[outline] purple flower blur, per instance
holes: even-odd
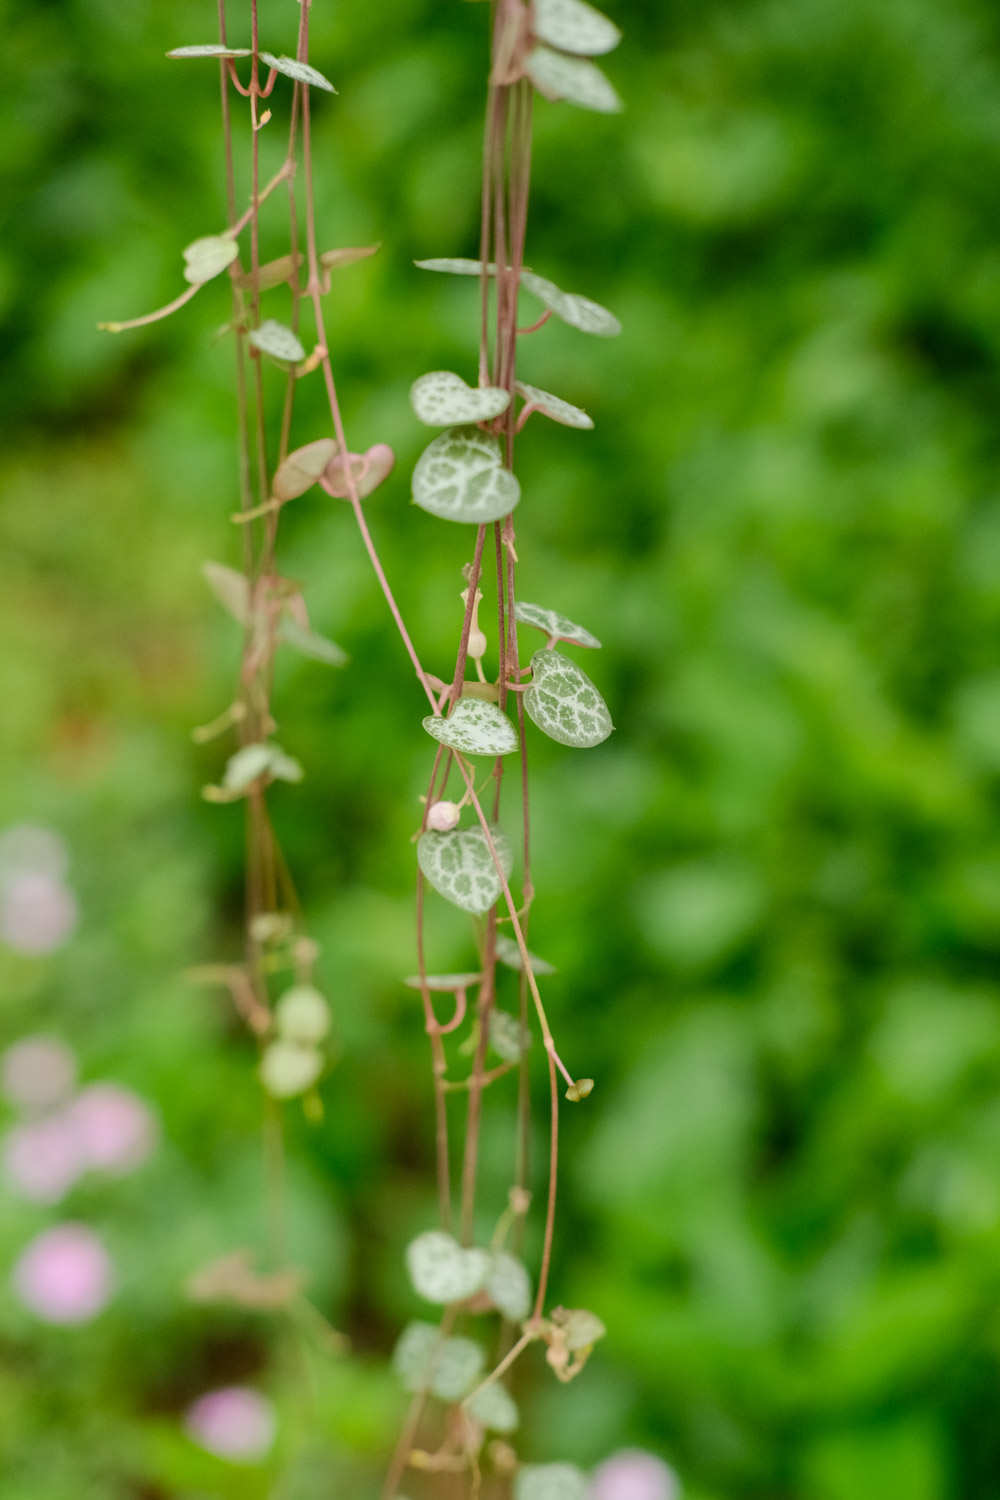
[[[649,1453],[638,1449],[625,1449],[614,1454],[594,1471],[591,1486],[591,1500],[679,1500],[680,1488],[676,1475],[665,1462]]]
[[[190,1406],[185,1415],[185,1427],[189,1435],[198,1445],[219,1457],[233,1462],[252,1463],[262,1459],[275,1441],[276,1419],[273,1406],[267,1399],[251,1388],[239,1386],[228,1386],[206,1393]]]
[[[143,1163],[155,1147],[157,1132],[156,1120],[146,1103],[133,1091],[113,1083],[95,1083],[84,1088],[69,1108],[67,1116],[78,1139],[81,1156],[86,1167],[118,1175],[127,1173]]]
[[[54,1203],[61,1199],[77,1179],[84,1167],[79,1138],[67,1114],[63,1113],[15,1126],[3,1137],[2,1154],[4,1176],[13,1191],[22,1197],[35,1202]]]
[[[31,1241],[15,1265],[12,1278],[15,1292],[26,1307],[44,1322],[66,1325],[88,1322],[100,1312],[111,1296],[113,1281],[111,1261],[102,1243],[92,1230],[80,1223],[66,1222],[44,1232]]]

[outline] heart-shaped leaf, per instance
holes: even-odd
[[[260,52],[260,60],[270,68],[298,82],[336,93],[336,89],[317,69],[306,63],[283,56],[277,57],[268,52]]]
[[[536,46],[525,60],[525,71],[539,92],[549,99],[562,100],[600,113],[615,113],[622,110],[623,104],[615,89],[601,70],[594,64],[581,57],[570,57],[543,46]]]
[[[557,1463],[546,1465],[524,1465],[519,1469],[514,1481],[514,1500],[587,1500],[589,1493],[589,1483],[583,1472],[574,1465]]]
[[[202,564],[202,573],[216,597],[231,616],[244,626],[249,625],[251,614],[251,595],[248,581],[244,575],[229,567],[209,561]]]
[[[621,38],[621,32],[605,15],[582,0],[533,0],[532,32],[539,40],[566,52],[588,56],[604,54],[616,47]]]
[[[506,1317],[515,1322],[519,1322],[528,1317],[531,1310],[531,1284],[529,1275],[522,1262],[508,1252],[500,1251],[492,1256],[487,1270],[484,1289],[493,1303]]]
[[[410,398],[413,409],[418,418],[427,425],[444,427],[491,420],[506,410],[510,402],[509,392],[499,387],[470,388],[456,373],[448,371],[435,371],[421,376],[411,387]]]
[[[272,487],[273,495],[283,501],[291,500],[301,495],[316,483],[337,451],[338,445],[334,438],[322,438],[309,443],[289,453],[281,463],[275,474]]]
[[[302,766],[274,743],[261,742],[243,746],[230,757],[225,768],[222,784],[227,791],[234,792],[244,791],[262,776],[266,774],[273,779],[299,783],[303,777]]]
[[[335,498],[350,499],[346,464],[350,463],[350,470],[358,498],[363,499],[378,487],[391,472],[395,464],[395,454],[388,444],[375,444],[362,455],[352,454],[335,456],[326,469],[320,480],[325,491]]]
[[[436,1326],[426,1322],[413,1321],[404,1329],[393,1353],[393,1366],[405,1389],[412,1392],[428,1390],[444,1401],[457,1401],[473,1388],[483,1369],[484,1355],[480,1346],[465,1338],[442,1339]]]
[[[251,56],[251,49],[245,48],[234,48],[217,43],[199,44],[182,46],[171,50],[166,53],[167,58],[176,59],[209,57],[218,58],[242,58]]]
[[[515,1402],[506,1389],[496,1381],[492,1381],[473,1393],[465,1408],[469,1415],[484,1428],[501,1433],[510,1433],[516,1430],[519,1424],[519,1413]]]
[[[553,283],[529,270],[522,270],[520,284],[539,298],[561,320],[582,331],[601,337],[614,337],[621,333],[621,324],[615,316],[599,304],[578,294],[564,292]]]
[[[489,1044],[497,1055],[507,1062],[518,1062],[531,1043],[530,1033],[521,1024],[518,1018],[503,1010],[493,1007],[489,1016]]]
[[[199,238],[185,247],[182,253],[185,262],[184,277],[191,284],[198,285],[212,279],[226,269],[237,258],[238,246],[234,239],[227,236],[216,235]]]
[[[430,715],[422,720],[425,731],[439,742],[452,749],[468,754],[497,756],[515,752],[518,748],[518,737],[513,724],[495,704],[473,698],[462,697],[448,718]]]
[[[587,630],[559,613],[524,601],[518,601],[515,605],[515,617],[519,622],[538,628],[549,638],[564,641],[588,648],[600,648],[601,642]]]
[[[260,327],[250,332],[248,336],[251,345],[274,358],[287,363],[297,363],[305,358],[305,351],[297,336],[292,329],[271,318],[261,323]]]
[[[518,972],[522,971],[524,966],[519,946],[515,940],[499,932],[495,939],[495,953],[499,961]],[[530,970],[537,975],[551,975],[557,972],[556,967],[529,951],[528,954]]]
[[[443,897],[462,909],[476,915],[484,915],[493,905],[501,894],[503,886],[482,831],[477,828],[444,833],[426,832],[420,836],[417,845],[418,864],[426,879]],[[513,854],[507,839],[494,831],[493,838],[504,874],[509,879],[513,866]]]
[[[446,431],[432,441],[419,458],[413,473],[412,490],[414,502],[428,512],[444,519],[475,524],[483,524],[501,519],[512,511],[520,499],[520,487],[514,475],[503,466],[499,441],[473,427],[457,427]]]
[[[531,658],[532,682],[523,695],[525,711],[537,726],[550,737],[562,744],[580,748],[597,746],[610,735],[614,727],[607,706],[594,684],[573,662],[553,650],[541,650]]]
[[[465,1300],[481,1287],[491,1266],[490,1258],[484,1250],[463,1248],[450,1234],[434,1230],[420,1235],[406,1247],[406,1263],[414,1289],[429,1301],[445,1304]]]
[[[328,665],[341,667],[347,664],[350,658],[346,652],[335,642],[303,626],[297,621],[286,617],[279,626],[277,632],[279,640],[288,645],[305,657]]]
[[[560,398],[524,382],[519,381],[515,383],[516,392],[523,397],[528,405],[536,408],[551,419],[561,424],[580,429],[592,429],[594,425],[592,418],[583,410]]]

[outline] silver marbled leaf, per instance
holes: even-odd
[[[531,1310],[531,1283],[527,1270],[519,1259],[505,1251],[499,1251],[492,1256],[485,1279],[484,1289],[493,1303],[506,1317],[515,1322],[519,1322],[528,1317]]]
[[[560,424],[580,429],[593,429],[594,422],[587,412],[558,397],[525,382],[517,381],[514,386],[518,394],[522,396],[528,405],[536,407],[545,415]]]
[[[418,418],[427,425],[444,427],[490,420],[505,411],[510,403],[510,394],[502,388],[489,386],[476,388],[469,387],[457,374],[449,371],[434,371],[419,377],[411,387],[410,398],[413,409]]]
[[[560,640],[590,648],[601,648],[601,642],[587,630],[555,611],[523,601],[518,601],[515,605],[515,617],[520,622],[539,629],[550,639]]]
[[[518,1062],[531,1043],[530,1033],[522,1026],[519,1018],[497,1007],[492,1007],[489,1017],[489,1043],[495,1053],[506,1062]]]
[[[565,101],[600,113],[614,113],[622,111],[623,103],[611,83],[596,65],[581,57],[572,57],[540,45],[532,50],[525,62],[525,71],[538,91],[548,98]]]
[[[461,698],[449,717],[428,715],[422,721],[425,731],[439,742],[452,749],[468,754],[496,756],[515,752],[518,748],[518,736],[510,720],[495,704],[474,698]]]
[[[533,293],[561,320],[582,331],[601,337],[614,337],[621,333],[621,323],[611,312],[599,304],[578,294],[564,292],[552,282],[529,270],[523,270],[520,279],[521,286]]]
[[[481,828],[445,832],[424,832],[417,842],[418,864],[426,879],[440,895],[462,909],[476,915],[484,915],[494,904],[502,892],[503,886]],[[504,874],[509,879],[513,864],[513,854],[510,844],[502,834],[495,831],[492,835]]]
[[[539,40],[565,52],[587,56],[600,55],[611,51],[621,41],[621,32],[607,16],[583,0],[533,0],[532,32]]]
[[[491,1267],[490,1257],[484,1250],[463,1248],[450,1234],[435,1230],[419,1235],[406,1248],[406,1264],[414,1289],[429,1301],[445,1304],[466,1299],[481,1287]]]
[[[438,1327],[427,1322],[413,1321],[404,1329],[393,1353],[392,1365],[407,1390],[413,1392],[427,1390],[445,1401],[456,1401],[472,1390],[483,1369],[485,1361],[482,1348],[471,1340],[457,1337],[441,1340]]]
[[[524,968],[521,952],[516,940],[499,932],[495,939],[495,951],[497,959],[509,967],[519,972]],[[550,963],[528,950],[529,968],[537,975],[551,975],[557,972],[556,968]]]
[[[283,56],[278,57],[268,52],[259,53],[260,61],[276,71],[296,81],[331,92],[337,92],[333,85],[317,69],[306,63]]]
[[[572,661],[553,650],[541,650],[531,660],[532,680],[523,697],[525,711],[535,724],[551,738],[563,744],[580,748],[590,748],[602,743],[611,733],[614,727],[607,706],[595,685]]]
[[[512,511],[520,499],[520,487],[514,475],[503,466],[499,440],[474,427],[464,426],[449,429],[433,440],[420,456],[413,472],[412,491],[414,502],[424,510],[443,519],[474,524],[483,524],[501,519]]]
[[[474,1393],[466,1403],[465,1408],[471,1417],[484,1428],[501,1433],[515,1432],[519,1424],[519,1412],[516,1404],[505,1387],[494,1380]]]
[[[218,58],[244,58],[251,55],[251,48],[233,48],[219,43],[186,45],[171,50],[166,53],[167,58],[177,59],[209,57]]]
[[[251,345],[274,358],[289,363],[297,363],[305,358],[305,351],[296,334],[288,327],[273,319],[268,319],[261,323],[260,327],[250,332],[248,338]]]

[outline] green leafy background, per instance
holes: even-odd
[[[539,272],[614,309],[626,332],[606,343],[554,323],[523,346],[523,377],[591,411],[593,434],[532,420],[522,441],[518,531],[523,596],[578,618],[606,643],[584,663],[611,704],[618,732],[594,752],[531,741],[536,802],[534,946],[560,968],[545,990],[562,1051],[595,1092],[565,1114],[554,1298],[599,1312],[609,1334],[580,1380],[562,1389],[532,1355],[518,1383],[526,1457],[592,1464],[627,1443],[667,1457],[694,1500],[988,1500],[1000,1485],[1000,1016],[998,1012],[1000,697],[1000,500],[996,477],[1000,342],[1000,14],[990,0],[621,1],[624,46],[605,63],[628,107],[613,118],[539,102],[528,262]],[[232,696],[239,635],[198,576],[202,559],[237,562],[231,373],[223,280],[167,323],[112,339],[94,324],[147,311],[181,289],[180,247],[223,224],[215,64],[165,62],[167,47],[213,38],[209,0],[54,0],[19,9],[5,31],[3,366],[0,827],[29,817],[68,839],[82,923],[70,944],[44,961],[0,951],[1,1038],[54,1030],[77,1049],[85,1077],[117,1077],[156,1102],[164,1144],[144,1170],[43,1211],[4,1196],[0,1250],[6,1268],[32,1234],[63,1213],[100,1228],[120,1269],[116,1302],[86,1329],[43,1331],[9,1298],[0,1313],[1,1500],[295,1500],[372,1494],[403,1401],[386,1362],[400,1325],[421,1312],[404,1280],[402,1248],[434,1219],[430,1073],[412,972],[412,834],[428,758],[422,702],[343,506],[313,491],[288,509],[281,529],[284,572],[303,580],[315,624],[352,653],[346,671],[283,660],[275,689],[280,741],[308,770],[303,786],[276,788],[274,813],[318,940],[340,1048],[319,1126],[288,1109],[290,1236],[316,1302],[353,1342],[349,1357],[325,1359],[274,1318],[192,1307],[182,1284],[212,1254],[266,1240],[254,1050],[216,994],[184,983],[184,967],[234,955],[241,900],[241,811],[200,802],[226,751],[188,737]],[[475,287],[413,270],[414,257],[475,254],[487,8],[441,0],[315,3],[312,57],[341,92],[315,101],[318,209],[324,245],[385,242],[378,257],[336,273],[327,309],[351,443],[391,442],[399,467],[366,505],[383,558],[424,657],[447,669],[471,533],[413,509],[405,478],[425,439],[406,401],[410,381],[429,368],[475,376]],[[258,1385],[278,1404],[280,1441],[268,1463],[240,1470],[200,1452],[181,1432],[180,1413],[206,1387],[236,1380]],[[513,1099],[491,1094],[480,1194],[487,1235],[509,1182]],[[430,966],[470,966],[468,929],[434,903]],[[291,52],[298,12],[291,0],[266,0],[263,45]],[[316,377],[301,387],[297,437],[326,435]],[[544,1072],[537,1047],[537,1161],[544,1150]],[[280,87],[263,156],[279,160]],[[282,251],[279,211],[266,220],[264,255]]]

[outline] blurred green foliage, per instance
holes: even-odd
[[[627,37],[608,67],[629,108],[610,120],[539,102],[528,259],[537,270],[614,308],[626,333],[606,344],[553,324],[523,347],[524,377],[592,411],[593,435],[532,422],[521,445],[522,594],[585,622],[606,644],[587,664],[611,704],[619,731],[593,753],[530,742],[537,815],[532,944],[560,967],[546,1000],[570,1066],[598,1080],[590,1102],[566,1113],[554,1297],[599,1311],[610,1333],[580,1381],[558,1389],[535,1357],[519,1381],[526,1455],[591,1463],[627,1442],[669,1457],[693,1500],[989,1500],[1000,1486],[1000,1015],[995,973],[1000,925],[1000,503],[996,412],[1000,395],[1000,12],[987,0],[707,0],[610,6]],[[192,745],[187,731],[229,701],[239,643],[198,576],[203,558],[235,562],[233,412],[221,281],[170,322],[111,339],[94,323],[148,311],[180,289],[180,246],[223,225],[215,65],[164,61],[167,47],[213,37],[208,0],[51,0],[20,11],[5,33],[7,103],[0,280],[5,343],[0,691],[4,719],[0,825],[30,817],[67,837],[83,919],[71,944],[45,961],[0,953],[3,1038],[54,1030],[78,1049],[86,1076],[121,1078],[157,1103],[165,1140],[154,1161],[126,1182],[76,1190],[65,1210],[102,1228],[121,1272],[113,1308],[86,1329],[43,1332],[11,1301],[0,1315],[0,1500],[369,1496],[401,1405],[385,1356],[414,1303],[401,1271],[405,1240],[434,1220],[429,1068],[410,972],[414,822],[427,758],[420,697],[343,506],[309,495],[285,512],[281,559],[353,666],[283,662],[275,694],[282,743],[308,767],[305,786],[275,791],[275,816],[318,940],[342,1050],[317,1128],[289,1112],[291,1237],[317,1303],[353,1339],[350,1359],[320,1359],[268,1317],[210,1312],[184,1301],[185,1277],[213,1254],[266,1240],[253,1050],[216,994],[185,985],[183,968],[234,953],[241,896],[241,812],[198,801],[224,750]],[[406,476],[422,442],[405,393],[424,369],[475,370],[473,287],[413,270],[416,256],[475,254],[486,8],[434,0],[316,4],[313,57],[341,91],[316,103],[318,212],[324,244],[385,243],[379,257],[339,273],[328,301],[334,360],[353,446],[391,442],[400,464],[367,513],[424,659],[446,668],[470,537],[409,507]],[[281,1438],[272,1461],[241,1471],[199,1452],[178,1424],[187,1401],[232,1378],[254,1382],[278,1403]],[[493,1091],[481,1173],[484,1234],[509,1182],[512,1098]],[[468,929],[435,903],[430,924],[431,966],[470,964]],[[2,1264],[56,1213],[4,1202]],[[292,50],[297,6],[266,0],[262,34],[274,52]],[[296,435],[325,433],[319,389],[303,381]],[[265,163],[281,154],[275,125],[263,135]],[[277,211],[263,253],[282,250]]]

